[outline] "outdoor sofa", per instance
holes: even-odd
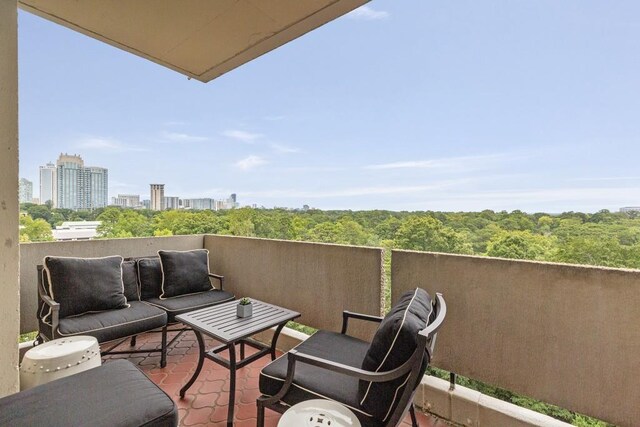
[[[202,249],[189,251],[158,251],[158,257],[124,258],[120,256],[111,256],[100,258],[45,257],[42,265],[38,267],[38,315],[39,327],[37,342],[78,335],[92,335],[101,343],[130,338],[134,347],[136,334],[157,330],[162,333],[160,349],[147,349],[113,350],[121,341],[102,353],[161,352],[161,367],[166,366],[167,337],[168,325],[176,324],[175,315],[232,300],[235,295],[223,289],[224,277],[209,272],[208,250]],[[218,286],[214,287],[211,279],[215,280]]]

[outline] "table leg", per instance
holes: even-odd
[[[197,330],[193,330],[198,342],[199,348],[199,359],[197,367],[194,373],[187,383],[181,388],[180,393],[180,397],[184,398],[186,392],[193,384],[197,378],[200,373],[203,366],[204,361],[205,357],[205,350],[204,341],[201,333]]]
[[[241,341],[240,344],[240,360],[243,360],[245,357],[245,345],[244,341]]]
[[[230,342],[228,349],[229,349],[229,359],[230,381],[229,402],[227,423],[227,427],[232,427],[233,423],[235,402],[236,376],[236,365],[235,344]]]
[[[286,324],[287,323],[283,323],[277,326],[277,328],[272,339],[271,348],[271,355],[272,361],[275,360],[276,356],[276,346],[278,338],[282,330]]]

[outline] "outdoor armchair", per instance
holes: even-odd
[[[260,374],[260,391],[263,395],[257,399],[258,427],[264,427],[264,412],[266,408],[282,413],[292,405],[310,399],[327,399],[341,403],[355,413],[364,427],[385,427],[398,425],[409,410],[414,426],[418,426],[413,406],[413,397],[433,353],[437,333],[446,315],[446,302],[440,293],[433,302],[424,290],[418,288],[405,294],[384,318],[344,311],[342,332],[318,331],[295,348],[266,366]],[[371,343],[346,335],[349,319],[356,319],[381,323]]]

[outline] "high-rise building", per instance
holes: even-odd
[[[19,203],[33,203],[33,183],[25,178],[21,178],[19,181]]]
[[[182,199],[183,209],[200,210],[216,210],[216,201],[211,198],[199,198],[195,199]]]
[[[180,205],[180,201],[179,197],[171,196],[165,196],[164,199],[164,208],[168,210],[168,209],[172,209],[176,210],[179,209]]]
[[[216,209],[219,210],[232,209],[237,208],[239,204],[237,202],[237,197],[235,193],[233,193],[227,199],[221,200],[216,201]]]
[[[161,211],[165,209],[164,202],[164,184],[150,184],[150,205],[151,210]]]
[[[100,167],[85,167],[82,158],[76,155],[61,154],[57,162],[56,180],[57,182],[57,207],[75,210],[82,209],[93,209],[107,206],[108,202],[108,170]]]
[[[57,180],[56,165],[50,162],[44,166],[40,166],[39,177],[39,185],[40,203],[45,205],[48,201],[54,209],[57,207]]]
[[[140,195],[124,194],[118,194],[118,197],[112,197],[112,205],[119,206],[125,208],[138,208],[142,207],[140,200]]]

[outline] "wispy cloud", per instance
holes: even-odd
[[[257,133],[253,133],[240,130],[227,130],[223,132],[222,131],[222,135],[232,139],[234,139],[242,142],[251,143],[258,139],[262,138],[264,135]]]
[[[264,120],[271,121],[278,121],[283,120],[287,117],[283,115],[269,115],[271,116],[266,116],[265,115]]]
[[[248,191],[241,193],[249,197],[274,198],[305,198],[318,199],[348,197],[411,194],[429,192],[442,189],[456,184],[460,181],[455,181],[443,181],[430,185],[408,186],[379,186],[361,187],[343,188],[325,191],[313,191],[290,189],[284,189],[270,190],[255,192]]]
[[[195,142],[201,142],[206,141],[210,138],[204,136],[190,135],[190,134],[174,132],[163,132],[162,137],[166,140],[174,142],[184,143]]]
[[[148,149],[142,148],[134,145],[122,143],[122,142],[115,139],[102,137],[96,137],[93,136],[87,137],[81,139],[76,142],[75,147],[86,150],[92,150],[112,152],[117,152],[138,151],[136,152],[148,151]]]
[[[604,177],[582,178],[573,178],[568,181],[581,182],[597,182],[618,181],[631,181],[640,180],[640,176],[625,176],[623,177],[619,176],[615,177]]]
[[[267,163],[267,161],[259,156],[251,155],[235,163],[236,167],[242,170],[248,170],[252,169],[256,167]]]
[[[369,21],[374,20],[381,20],[389,18],[390,14],[386,11],[376,10],[368,6],[362,6],[359,8],[354,10],[346,15],[348,17],[352,19],[359,20],[365,20]]]
[[[392,169],[440,169],[444,168],[457,170],[462,169],[472,169],[480,167],[485,167],[490,163],[511,161],[530,157],[529,155],[519,154],[492,154],[490,155],[484,155],[468,156],[421,160],[402,161],[379,164],[368,165],[363,167],[365,169],[379,170]]]
[[[273,143],[274,144],[270,144],[271,148],[280,153],[296,153],[300,152],[300,149],[295,147],[291,147],[279,144]]]

